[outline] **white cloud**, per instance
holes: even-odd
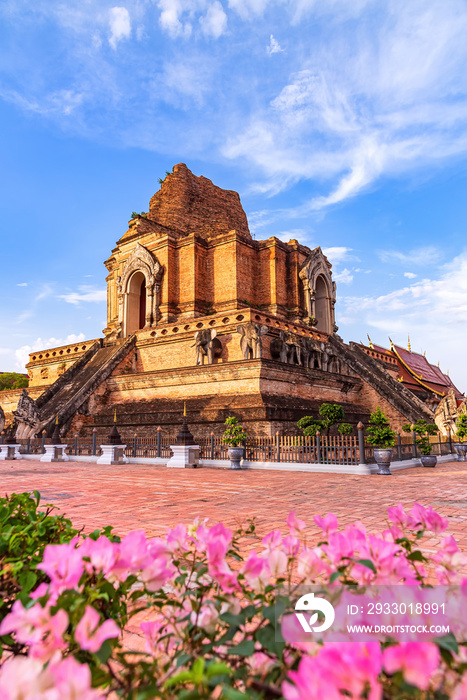
[[[97,289],[86,286],[79,287],[77,292],[71,292],[57,296],[66,302],[74,305],[78,305],[84,302],[86,303],[91,302],[106,302],[107,294],[106,290]]]
[[[131,34],[131,24],[130,15],[127,9],[124,7],[117,6],[110,9],[109,14],[110,15],[109,22],[111,35],[109,41],[110,46],[115,50],[120,40],[129,38]]]
[[[414,273],[410,272],[404,272],[404,277],[408,278],[409,279],[413,279],[417,277],[418,276]]]
[[[383,250],[377,251],[378,256],[382,262],[394,264],[426,266],[436,264],[442,261],[443,256],[442,252],[436,246],[430,245],[413,249],[406,252],[394,250]],[[409,279],[416,276],[414,273],[403,273]]]
[[[354,277],[350,270],[346,268],[344,268],[344,269],[340,271],[334,272],[333,277],[336,282],[339,282],[345,284],[349,284],[353,281]]]
[[[217,39],[227,30],[227,16],[225,13],[221,3],[217,0],[214,1],[209,7],[205,16],[199,19],[203,33],[207,36],[212,36]]]
[[[343,246],[335,246],[333,247],[323,247],[322,250],[324,254],[329,260],[333,265],[338,264],[344,261],[353,260],[359,260],[355,255],[352,255],[352,248],[347,247]]]
[[[271,33],[270,38],[270,42],[266,49],[267,52],[269,56],[273,55],[274,54],[284,52],[284,49],[282,49],[279,43]]]
[[[263,14],[270,1],[271,0],[228,0],[228,5],[238,13],[242,19],[252,19]]]
[[[15,286],[22,287],[27,287],[28,285],[27,281],[22,283],[17,283],[17,285]]]
[[[77,342],[81,342],[85,340],[85,336],[83,332],[78,334],[69,334],[65,339],[52,337],[45,339],[39,337],[29,345],[24,345],[15,350],[16,368],[24,372],[25,366],[29,361],[29,354],[35,351],[49,349],[54,347],[61,346]]]
[[[367,8],[368,2],[352,3],[303,0],[295,4],[296,14],[313,13],[318,22],[322,19],[323,35],[309,49],[300,69],[293,74],[267,107],[252,114],[248,124],[227,142],[224,151],[226,157],[247,159],[263,170],[270,193],[284,188],[299,179],[329,180],[329,192],[314,197],[309,204],[311,210],[318,210],[353,197],[385,175],[396,176],[418,169],[441,166],[455,157],[467,155],[467,41],[467,6],[457,0],[434,1],[414,0],[410,3],[393,5],[374,3],[352,32],[348,23],[349,13],[345,9],[346,4],[354,6],[350,14],[354,16]],[[236,0],[230,4],[249,17],[246,3]],[[332,21],[319,15],[330,15]]]
[[[184,13],[191,10],[192,4],[189,0],[158,0],[158,6],[161,10],[159,21],[160,25],[172,38],[181,37],[190,37],[192,30],[192,25],[190,21],[181,22],[181,18]]]

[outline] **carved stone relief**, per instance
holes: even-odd
[[[336,286],[332,279],[331,266],[319,247],[312,251],[303,265],[299,273],[303,286],[304,297],[307,314],[307,322],[318,329],[329,334],[339,330],[335,324],[335,317],[334,308],[336,300]]]
[[[23,390],[16,409],[13,413],[15,426],[15,435],[17,439],[32,437],[35,435],[40,423],[39,418],[39,412],[35,400],[30,397],[26,389]]]
[[[306,368],[315,369],[321,369],[322,371],[338,373],[342,373],[342,364],[339,358],[329,344],[324,343],[312,338],[308,338],[289,332],[280,331],[279,338],[275,338],[271,344],[271,354],[274,359],[278,359],[282,362],[290,364],[297,364]]]
[[[152,253],[138,242],[129,257],[125,263],[121,276],[116,278],[118,301],[118,329],[120,334],[128,332],[125,326],[130,281],[134,273],[140,272],[144,275],[146,291],[146,304],[145,327],[149,328],[155,326],[160,317],[160,313],[159,309],[160,303],[161,280],[163,271],[162,266]]]
[[[257,323],[249,322],[237,326],[237,332],[241,335],[240,344],[243,360],[254,359],[260,359],[262,356],[262,336],[268,333],[269,328],[265,325],[261,325]]]
[[[196,332],[194,336],[195,343],[192,347],[196,347],[196,365],[204,365],[204,359],[207,358],[207,364],[213,364],[214,358],[220,356],[222,352],[222,346],[220,342],[216,337],[217,333],[216,329],[204,329]]]

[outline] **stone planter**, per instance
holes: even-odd
[[[373,452],[375,460],[378,466],[378,475],[391,475],[390,464],[392,459],[393,449],[391,448],[375,448]]]
[[[435,467],[437,463],[437,457],[438,456],[434,455],[429,454],[431,455],[421,455],[420,459],[421,461],[422,466],[427,467]]]
[[[467,443],[456,443],[454,446],[456,451],[458,455],[458,461],[466,461],[467,455]]]
[[[244,447],[229,447],[228,452],[228,456],[231,462],[230,469],[242,469],[240,462],[243,457]]]

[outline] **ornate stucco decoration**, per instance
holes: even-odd
[[[159,307],[160,303],[160,291],[163,268],[155,256],[146,248],[139,243],[137,243],[124,265],[121,276],[117,278],[117,291],[119,306],[119,323],[120,329],[125,328],[125,319],[130,282],[134,273],[140,272],[145,276],[146,296],[146,307],[145,328],[155,326],[160,317]]]
[[[316,325],[317,329],[330,334],[336,331],[334,307],[336,300],[336,286],[332,278],[331,265],[322,251],[320,246],[312,251],[301,267],[299,275],[303,285],[305,302],[307,313],[307,321],[312,325]]]

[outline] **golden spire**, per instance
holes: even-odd
[[[55,423],[57,426],[59,422],[58,417],[58,412],[56,415],[56,419]]]
[[[184,410],[183,414],[185,418],[187,414],[186,411],[186,401],[184,401]]]
[[[439,360],[437,364],[438,368],[440,367],[440,363]]]
[[[446,373],[449,377],[449,368]]]
[[[117,412],[115,408],[114,413],[114,423],[118,422],[117,421]]]
[[[391,338],[389,337],[391,348],[391,350],[394,350],[394,344]]]
[[[408,334],[408,339],[407,348],[410,353],[411,351],[410,337]]]
[[[426,357],[426,349],[423,353],[423,356]]]
[[[370,349],[374,349],[374,346],[368,333],[367,336],[369,343],[369,347]]]

